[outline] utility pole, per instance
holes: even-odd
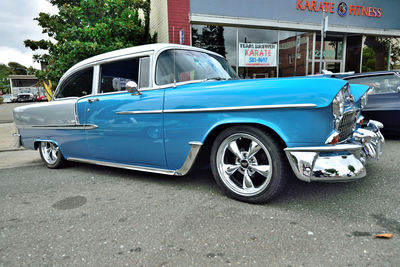
[[[324,51],[324,39],[326,32],[328,29],[328,17],[325,11],[323,11],[321,26],[321,39],[320,54],[320,58],[319,71],[320,75],[322,72],[322,67]]]

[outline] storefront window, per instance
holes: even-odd
[[[366,36],[363,48],[362,71],[365,72],[378,71],[394,69],[398,68],[400,64],[400,43],[399,38],[384,37],[370,36]]]
[[[277,58],[278,45],[277,47],[278,39],[278,31],[274,30],[257,29],[247,28],[238,28],[239,56],[239,62],[238,75],[242,78],[250,79],[257,78],[277,77],[277,67],[278,63]]]
[[[345,72],[353,71],[357,73],[360,71],[360,66],[361,48],[362,36],[360,35],[348,35],[347,38],[346,60]]]
[[[223,26],[203,25],[192,25],[192,44],[193,46],[209,50],[217,53],[225,57],[234,70],[236,69],[237,59],[236,34],[237,36],[236,28]]]
[[[310,62],[312,50],[312,33],[299,32],[285,31],[280,31],[279,34],[279,77],[296,76],[302,76],[310,74],[311,68]]]

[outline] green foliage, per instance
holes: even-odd
[[[365,72],[378,71],[383,70],[387,70],[388,66],[389,54],[389,47],[391,47],[390,65],[390,69],[394,69],[396,62],[400,61],[400,42],[398,38],[384,37],[372,36],[368,36],[365,42],[365,46],[363,49],[363,62],[362,71]]]
[[[8,66],[4,64],[0,64],[0,90],[4,93],[8,93],[10,89],[10,87],[9,80],[7,79],[10,74],[11,74],[11,70]]]
[[[58,7],[59,13],[55,15],[51,15],[46,13],[40,13],[36,19],[42,28],[42,32],[47,34],[53,41],[43,40],[36,41],[28,40],[23,41],[25,45],[33,50],[43,49],[48,50],[48,54],[35,55],[34,59],[39,62],[44,62],[47,66],[47,70],[38,72],[39,79],[48,79],[57,82],[64,72],[72,66],[82,60],[95,55],[118,49],[155,42],[155,36],[150,36],[149,31],[149,22],[150,0],[74,0],[70,1],[60,0],[49,0],[50,3]],[[144,18],[143,21],[138,14],[143,10]]]

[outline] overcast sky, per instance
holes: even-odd
[[[7,64],[11,61],[17,62],[28,67],[32,65],[36,68],[40,68],[40,64],[34,63],[32,57],[35,52],[24,46],[23,41],[27,39],[38,40],[45,38],[46,40],[48,36],[41,33],[42,29],[34,18],[38,16],[39,12],[44,12],[53,14],[57,13],[57,8],[53,7],[48,1],[44,0],[0,0],[0,63]]]

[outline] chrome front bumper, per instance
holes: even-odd
[[[383,126],[380,122],[371,120],[366,127],[357,129],[354,133],[353,138],[348,143],[335,145],[330,145],[314,147],[302,147],[286,148],[285,151],[295,175],[301,180],[309,182],[316,181],[350,181],[360,179],[366,175],[366,171],[365,166],[367,158],[379,159],[382,153],[382,145],[384,138],[380,131]]]

